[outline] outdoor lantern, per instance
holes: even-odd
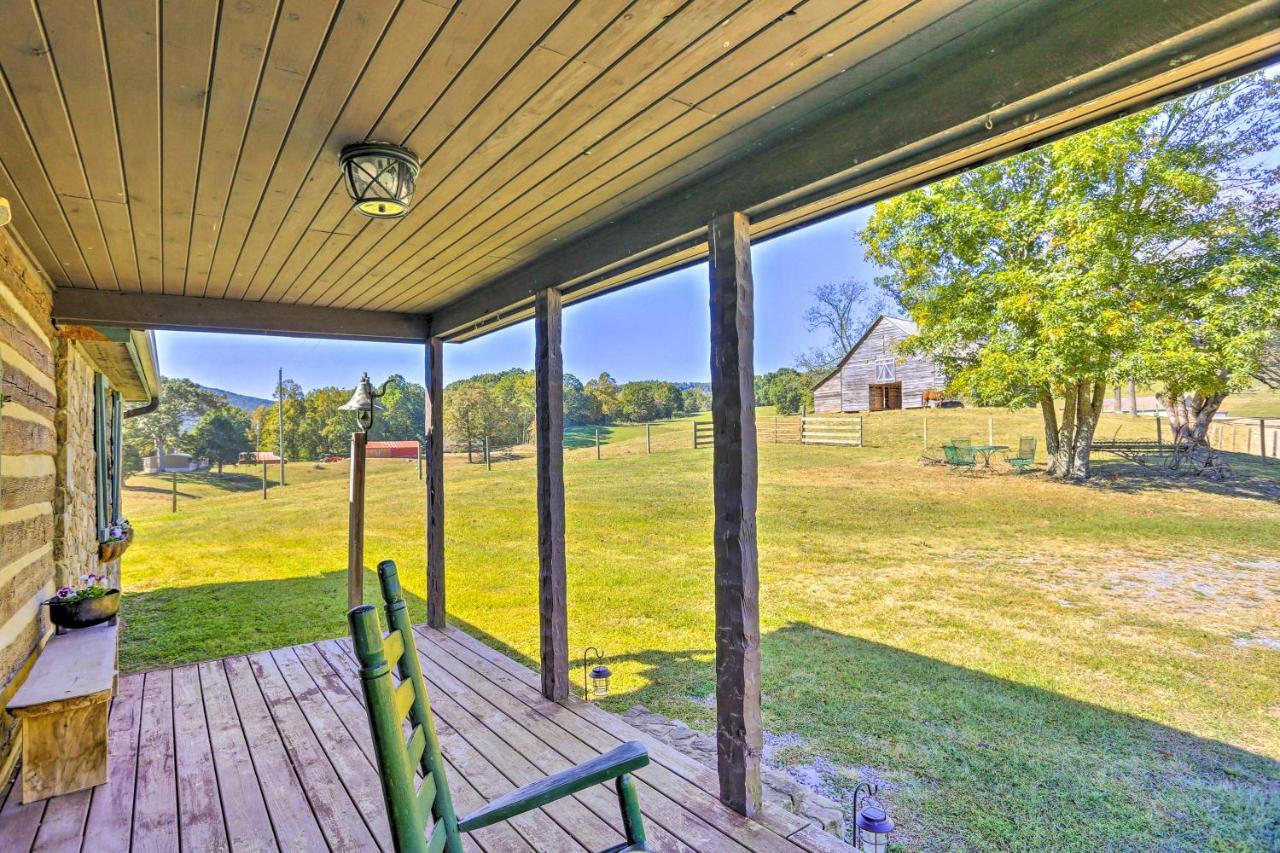
[[[341,410],[348,410],[356,412],[357,421],[361,431],[367,434],[372,427],[374,416],[374,410],[385,408],[376,400],[384,394],[388,383],[383,384],[381,389],[374,389],[366,371],[362,377],[351,399],[340,407]]]
[[[351,144],[342,149],[340,159],[348,192],[359,212],[372,218],[394,218],[403,216],[409,208],[420,164],[410,151],[394,144],[377,142]]]
[[[879,791],[877,787],[864,782],[857,785],[854,790],[855,836],[856,849],[865,853],[886,853],[889,841],[889,835],[895,827],[882,805],[872,798]]]
[[[592,694],[601,698],[609,693],[609,682],[612,674],[610,669],[603,663],[603,654],[594,647],[590,647],[583,653],[584,697],[589,699]],[[588,661],[594,654],[595,665],[588,671]]]

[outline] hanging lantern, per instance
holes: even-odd
[[[345,146],[339,156],[344,175],[347,190],[359,212],[372,218],[397,218],[407,213],[413,194],[420,164],[409,150],[390,143],[366,142]]]
[[[364,373],[351,399],[338,408],[342,410],[352,411],[356,412],[357,422],[362,432],[368,433],[372,427],[375,409],[384,409],[382,405],[376,402],[385,392],[387,383],[383,385],[381,390],[375,389],[369,379],[368,374]]]
[[[591,696],[602,697],[608,694],[611,675],[611,670],[605,665],[602,653],[594,647],[590,647],[583,653],[584,697],[589,700]],[[588,662],[594,656],[595,664],[588,672]]]
[[[878,791],[877,787],[864,782],[857,785],[854,790],[855,836],[856,849],[865,853],[885,853],[888,849],[889,835],[896,826],[880,803],[873,798]]]

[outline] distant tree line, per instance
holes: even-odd
[[[279,452],[280,409],[277,404],[260,406],[251,413],[230,404],[224,396],[183,378],[162,378],[158,410],[125,422],[125,474],[142,470],[142,457],[178,451],[206,459],[221,472],[223,464],[234,464],[241,453],[256,450]],[[353,413],[339,409],[350,397],[352,390],[327,386],[304,392],[296,382],[285,380],[275,399],[283,395],[285,458],[295,461],[319,460],[329,455],[346,455],[355,423]],[[389,381],[369,437],[374,440],[421,440],[424,431],[425,397],[424,387],[396,374]]]
[[[508,446],[529,441],[534,414],[535,377],[532,371],[514,368],[498,373],[481,374],[451,383],[445,390],[445,432],[450,441],[477,450],[486,439],[492,446]],[[665,419],[706,410],[710,397],[702,387],[655,380],[636,381],[619,384],[606,371],[585,383],[570,373],[562,379],[565,426],[602,425],[620,422],[639,423]]]

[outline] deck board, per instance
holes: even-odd
[[[98,788],[24,806],[15,786],[0,808],[0,836],[4,850],[389,850],[390,842],[356,664],[348,640],[338,639],[122,677],[110,718],[110,782]],[[456,808],[462,815],[517,787],[634,739],[647,743],[653,762],[636,774],[651,847],[663,851],[844,851],[850,848],[780,809],[752,821],[725,808],[714,795],[715,773],[686,756],[645,736],[621,719],[575,697],[560,705],[543,699],[536,674],[460,631],[419,628],[417,640]],[[466,837],[465,850],[486,852],[600,849],[621,839],[616,794],[603,785]]]

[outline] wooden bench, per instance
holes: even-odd
[[[22,760],[22,803],[30,802],[103,784],[107,779],[108,712],[115,685],[117,641],[117,627],[111,624],[73,631],[51,638],[24,682],[7,706],[9,712],[21,720]]]

